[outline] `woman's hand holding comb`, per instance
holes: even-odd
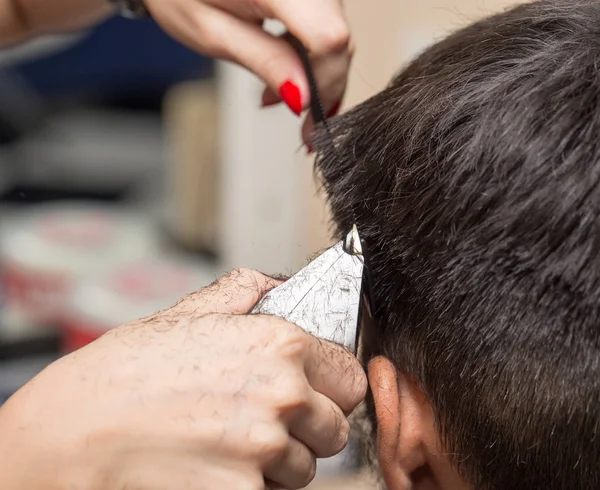
[[[301,61],[293,47],[282,37],[273,36],[263,29],[265,19],[277,19],[284,24],[288,32],[298,38],[308,51],[325,111],[330,117],[338,111],[345,91],[353,49],[349,28],[342,9],[342,0],[130,0],[134,2],[143,1],[153,18],[172,36],[199,53],[235,62],[247,68],[263,80],[267,86],[262,97],[262,106],[273,105],[283,100],[295,114],[300,115],[310,104],[309,86]],[[111,14],[110,0],[0,0],[0,46],[11,44],[42,33],[85,27]],[[309,114],[302,130],[307,145],[313,123]]]
[[[300,115],[310,105],[310,94],[308,82],[301,62],[294,48],[283,37],[275,37],[262,29],[264,19],[277,19],[301,42],[308,52],[325,112],[330,117],[336,114],[339,109],[346,87],[350,64],[354,48],[349,29],[340,0],[146,0],[146,4],[158,22],[172,35],[199,52],[238,63],[258,75],[266,84],[262,99],[262,106],[269,106],[284,101],[295,114]],[[313,124],[312,117],[308,114],[302,133],[306,144],[311,145],[308,140]]]

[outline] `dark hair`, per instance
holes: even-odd
[[[523,5],[469,26],[431,47],[400,73],[384,91],[329,124],[336,144],[334,152],[326,132],[316,138],[317,162],[340,234],[348,230],[355,216],[362,236],[369,242],[381,352],[417,379],[431,402],[445,449],[452,454],[459,471],[476,488],[511,490],[600,489],[600,1],[547,0]]]

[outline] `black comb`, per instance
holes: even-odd
[[[296,51],[300,58],[308,81],[310,93],[310,111],[315,124],[323,123],[327,127],[327,117],[319,93],[313,69],[310,60],[308,52],[302,43],[295,36],[288,34],[287,38],[289,42]]]
[[[327,116],[322,103],[313,69],[310,60],[308,52],[300,40],[291,34],[286,35],[288,41],[296,51],[300,58],[307,78],[310,92],[310,112],[316,125],[321,123],[330,137],[331,148],[335,155],[336,152],[334,139],[327,122]],[[363,278],[363,294],[369,306],[368,314],[375,325],[376,323],[377,311],[373,293],[373,284],[372,271],[370,265],[371,260],[368,245],[365,241],[361,239],[361,243],[363,252],[364,267]],[[352,215],[353,222],[358,226],[355,210],[353,208]],[[361,308],[364,314],[364,308]]]

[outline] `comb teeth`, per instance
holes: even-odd
[[[326,121],[327,119],[319,93],[314,72],[311,65],[309,56],[307,51],[303,44],[293,35],[289,34],[287,38],[298,54],[301,60],[308,81],[310,93],[310,111],[315,123],[323,123],[327,130],[328,130]]]
[[[307,71],[307,77],[311,94],[311,113],[316,123],[322,123],[326,128],[329,131],[327,123],[327,119],[325,111],[321,100],[318,91],[318,89],[312,68]]]

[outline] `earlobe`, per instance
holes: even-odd
[[[373,397],[377,421],[377,451],[382,474],[389,490],[404,490],[413,488],[413,475],[423,468],[427,466],[424,441],[424,430],[428,430],[431,421],[424,411],[428,410],[423,393],[413,380],[398,371],[392,362],[384,357],[377,357],[370,362],[368,368],[369,381]]]

